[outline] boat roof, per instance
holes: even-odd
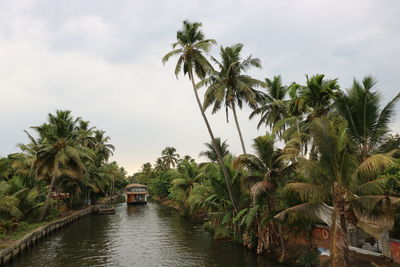
[[[126,188],[131,187],[143,187],[147,188],[147,186],[142,184],[136,184],[138,183],[134,184],[128,184],[126,187]]]
[[[144,192],[126,192],[127,195],[141,195],[144,194],[142,195],[150,194],[146,191]]]

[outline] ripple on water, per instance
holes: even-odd
[[[230,242],[213,240],[209,234],[184,218],[180,217],[177,212],[153,203],[143,206],[128,206],[124,204],[117,206],[116,215],[99,215],[87,216],[56,233],[42,242],[8,266],[76,266],[172,266],[176,267],[195,266],[277,266],[276,262],[272,264],[266,257],[258,256],[238,245]]]

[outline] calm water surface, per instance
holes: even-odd
[[[186,219],[179,216],[178,212],[153,203],[142,206],[128,206],[124,204],[117,206],[116,215],[93,215],[85,217],[48,237],[37,244],[34,248],[27,251],[8,266],[102,266],[170,266],[174,267],[185,266],[280,266],[263,256],[258,256],[239,245],[231,242],[213,240],[210,234]]]

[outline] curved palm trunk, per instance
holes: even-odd
[[[56,172],[54,171],[52,179],[50,184],[48,190],[45,202],[44,208],[40,217],[39,221],[42,221],[46,213],[49,203],[51,196],[52,189],[53,189],[56,178]]]
[[[209,123],[202,106],[200,99],[198,95],[197,89],[195,85],[192,68],[189,71],[189,77],[192,83],[192,85],[196,99],[198,105],[201,112],[201,114],[205,123],[209,134],[211,138],[214,149],[215,150],[217,155],[218,161],[223,171],[224,176],[227,187],[228,193],[234,209],[235,213],[239,212],[238,211],[236,204],[234,200],[229,180],[229,176],[223,161],[223,157],[222,156],[216,145],[215,138]]]
[[[236,111],[234,102],[232,105],[232,108],[234,116],[236,127],[240,138],[242,149],[244,154],[248,154],[246,152],[245,145],[243,139],[243,138],[239,124]]]

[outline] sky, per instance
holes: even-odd
[[[131,174],[146,162],[154,162],[165,146],[174,146],[181,155],[189,155],[197,159],[209,137],[200,114],[188,78],[181,75],[177,80],[174,74],[175,57],[164,66],[160,59],[169,52],[184,19],[202,22],[206,37],[216,39],[218,43],[210,53],[218,58],[218,47],[240,43],[244,45],[243,56],[252,55],[261,59],[263,68],[259,70],[251,70],[248,74],[260,79],[280,74],[287,85],[293,81],[304,83],[306,74],[324,73],[329,78],[338,78],[342,89],[350,88],[353,78],[361,79],[371,73],[378,81],[377,87],[386,103],[400,91],[400,0],[345,0],[215,1],[208,0],[194,1],[166,0],[162,1],[112,0],[0,0],[0,141],[0,156],[18,152],[16,144],[29,142],[23,131],[46,122],[47,114],[59,109],[70,109],[73,114],[91,122],[93,126],[105,131],[116,148],[113,158]],[[208,114],[215,135],[227,140],[232,152],[237,155],[242,152],[233,120],[226,124],[225,115],[222,111],[214,115]],[[257,119],[249,120],[250,109],[246,107],[238,113],[247,149],[252,152],[251,145],[254,138],[265,133],[267,129],[263,127],[257,130]],[[400,116],[391,124],[394,131],[400,132]],[[395,109],[400,113],[400,105]]]

